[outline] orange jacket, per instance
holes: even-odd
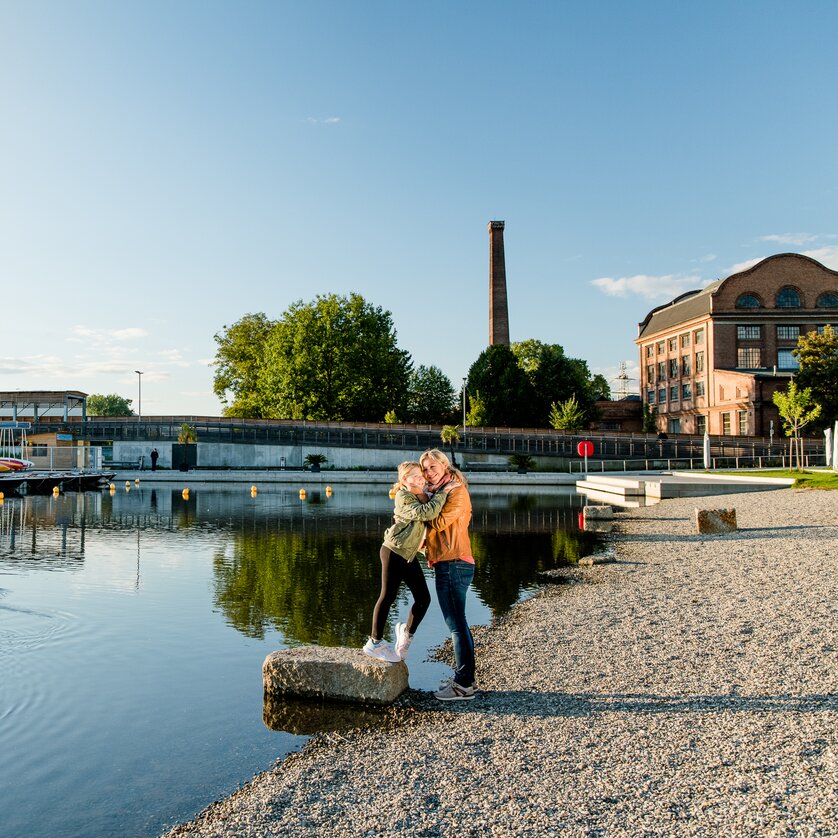
[[[460,485],[451,490],[440,514],[434,519],[428,522],[429,529],[427,534],[425,547],[429,564],[457,559],[472,559],[472,553],[468,530],[472,514],[472,506],[467,487]]]

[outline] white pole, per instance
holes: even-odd
[[[824,431],[825,441],[825,465],[828,467],[832,465],[832,429],[827,427]]]
[[[832,437],[833,448],[832,457],[833,470],[838,472],[838,421],[836,421],[834,427]]]

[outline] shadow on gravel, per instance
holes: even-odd
[[[742,696],[738,695],[696,696],[664,696],[644,694],[584,694],[538,693],[519,691],[481,691],[472,702],[438,702],[429,694],[413,694],[411,703],[418,709],[432,712],[459,710],[464,712],[494,715],[514,715],[537,718],[590,716],[601,713],[673,714],[684,713],[804,713],[838,711],[838,696],[833,694],[798,696]]]

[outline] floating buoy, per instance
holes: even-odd
[[[112,481],[110,484],[109,482],[109,489],[111,490],[115,490],[115,485]]]
[[[109,488],[109,493],[110,495],[114,495],[116,490],[116,488],[112,483]]]
[[[188,499],[190,491],[188,487],[185,487],[182,491],[182,496],[184,499]]]
[[[390,499],[393,500],[395,497],[396,496],[396,492],[392,489],[391,488],[388,494]]]
[[[130,481],[126,480],[125,483],[125,485],[127,488],[130,487]]]
[[[327,497],[330,497],[332,494],[332,490],[331,486],[327,486],[325,490]]]
[[[131,488],[130,484],[126,483],[125,488],[125,492],[130,494]]]
[[[256,495],[258,491],[256,486],[254,485],[252,485],[250,489],[250,493],[255,496]]]
[[[140,484],[140,479],[138,478],[136,478],[134,482],[135,486],[139,486]]]
[[[57,495],[60,493],[60,489],[58,485],[54,486],[52,491],[53,495]]]
[[[301,500],[306,498],[306,490],[302,487],[299,491],[299,497]]]
[[[0,492],[0,500],[3,500],[4,498],[4,494],[1,490]]]

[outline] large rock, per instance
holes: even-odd
[[[306,646],[273,652],[267,656],[263,664],[263,685],[266,693],[348,702],[378,704],[391,704],[408,686],[408,671],[404,662],[390,663],[373,659],[356,649],[310,646]]]
[[[711,509],[703,510],[695,509],[695,531],[699,534],[721,534],[733,532],[737,530],[736,509]]]

